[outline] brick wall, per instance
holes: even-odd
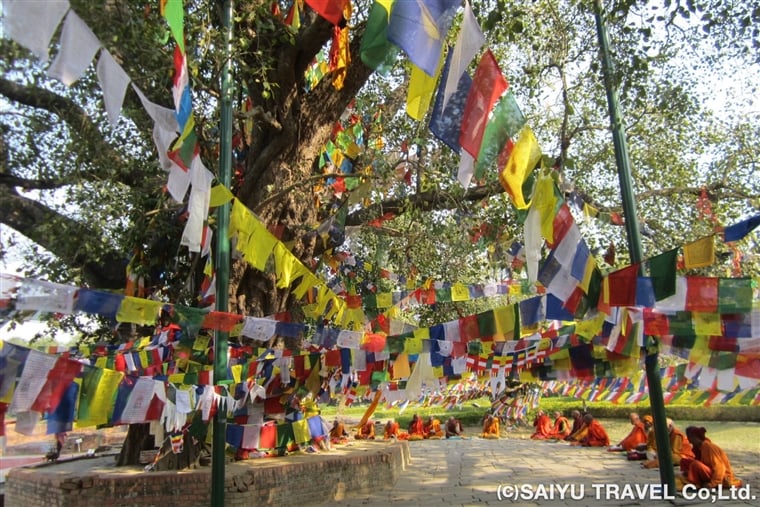
[[[323,453],[313,455],[254,460],[227,464],[225,468],[225,506],[235,507],[312,505],[364,494],[387,488],[394,484],[409,462],[410,456],[408,444],[403,442],[381,443],[357,451],[343,454]],[[211,502],[211,467],[177,472],[147,472],[137,469],[90,470],[83,466],[81,471],[56,472],[53,466],[42,468],[20,468],[11,470],[6,478],[4,505],[8,507],[135,507],[208,506]]]

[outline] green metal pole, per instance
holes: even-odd
[[[221,78],[220,158],[217,178],[225,187],[230,188],[232,168],[231,160],[232,154],[232,99],[233,93],[231,47],[233,30],[232,23],[232,15],[233,7],[232,0],[221,0],[221,12],[224,40],[225,60]],[[231,204],[229,202],[217,208],[216,257],[216,311],[228,312],[228,293],[230,262],[230,249],[228,237]],[[226,415],[226,406],[219,406],[213,422],[211,506],[223,507],[225,503]],[[218,386],[227,376],[228,333],[216,330],[214,341],[214,384]]]
[[[606,91],[617,166],[630,256],[633,264],[642,262],[643,258],[635,198],[633,192],[627,143],[622,120],[611,60],[609,54],[609,41],[602,14],[603,10],[601,0],[594,0],[594,8]],[[651,342],[645,349],[645,363],[650,403],[654,424],[661,483],[666,487],[669,495],[675,494],[675,480],[660,377],[659,373],[657,343],[650,337],[645,338]]]

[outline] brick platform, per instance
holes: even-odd
[[[234,507],[311,505],[339,501],[358,495],[366,495],[392,487],[411,460],[408,442],[376,442],[355,442],[350,446],[340,446],[332,451],[315,454],[295,455],[279,458],[249,460],[226,465],[225,505]],[[211,467],[175,472],[146,472],[139,468],[113,466],[113,456],[77,460],[32,468],[11,469],[6,479],[4,505],[10,507],[91,507],[208,506],[211,502]]]

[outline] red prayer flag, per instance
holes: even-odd
[[[468,95],[463,116],[459,141],[462,148],[466,150],[473,158],[477,159],[490,112],[498,99],[508,88],[508,83],[502,74],[494,55],[488,49],[483,55],[474,76],[472,86]]]
[[[687,277],[687,293],[685,305],[685,310],[692,312],[708,312],[712,313],[717,312],[718,306],[718,293],[719,279],[710,277]]]
[[[305,0],[306,3],[316,12],[322,17],[334,25],[339,25],[344,21],[343,13],[348,1],[349,0]]]
[[[634,306],[636,303],[636,297],[637,279],[639,271],[639,265],[638,263],[608,274],[609,288],[609,306]]]

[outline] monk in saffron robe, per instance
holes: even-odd
[[[584,434],[580,439],[571,443],[571,445],[578,445],[586,447],[605,447],[609,446],[609,438],[607,433],[603,426],[589,414],[584,415],[584,426],[577,434]]]
[[[573,435],[577,434],[583,426],[583,418],[579,410],[573,410],[571,413],[572,420],[573,418],[572,426],[568,435],[563,440],[570,441],[574,441]]]
[[[548,439],[552,438],[553,432],[553,427],[552,422],[548,415],[543,410],[539,410],[533,424],[535,430],[530,439]]]
[[[400,424],[392,420],[388,420],[385,426],[384,430],[384,434],[383,438],[386,440],[396,438],[394,439],[398,439],[400,434]]]
[[[375,440],[375,431],[374,424],[370,419],[367,422],[359,426],[357,430],[357,434],[355,435],[355,439],[360,440]]]
[[[681,461],[681,468],[685,475],[681,479],[700,488],[714,488],[721,486],[728,488],[732,486],[741,487],[743,482],[735,477],[729,459],[723,450],[706,437],[706,428],[690,426],[686,430],[687,439],[693,447],[695,453],[698,457],[694,459],[685,459]]]
[[[336,419],[334,422],[329,434],[331,443],[343,443],[347,442],[348,434],[345,429],[345,426]]]
[[[494,439],[498,439],[500,434],[499,422],[498,418],[489,413],[486,413],[483,423],[482,434],[481,433],[482,438]]]
[[[553,427],[551,433],[553,439],[563,439],[568,436],[571,432],[571,427],[568,419],[564,416],[558,410],[553,413],[555,419],[554,420]]]
[[[667,422],[672,459],[672,463],[677,466],[684,460],[693,460],[695,457],[692,446],[685,434],[676,428],[672,419],[667,418]],[[653,430],[651,440],[648,444],[646,452],[648,460],[641,465],[646,468],[658,468],[659,464],[657,457],[657,452],[656,441],[653,436]]]
[[[419,417],[416,413],[413,417],[409,427],[409,440],[419,440],[424,439],[425,435],[424,421]]]
[[[446,438],[463,437],[463,428],[461,422],[452,415],[447,421],[445,427],[445,434]]]
[[[627,436],[616,445],[608,448],[610,452],[624,451],[628,452],[636,449],[638,446],[647,442],[647,432],[642,421],[637,413],[631,413],[629,417],[633,427]]]
[[[431,416],[430,416],[424,427],[425,438],[432,439],[440,439],[443,437],[444,433],[441,427],[440,420]]]

